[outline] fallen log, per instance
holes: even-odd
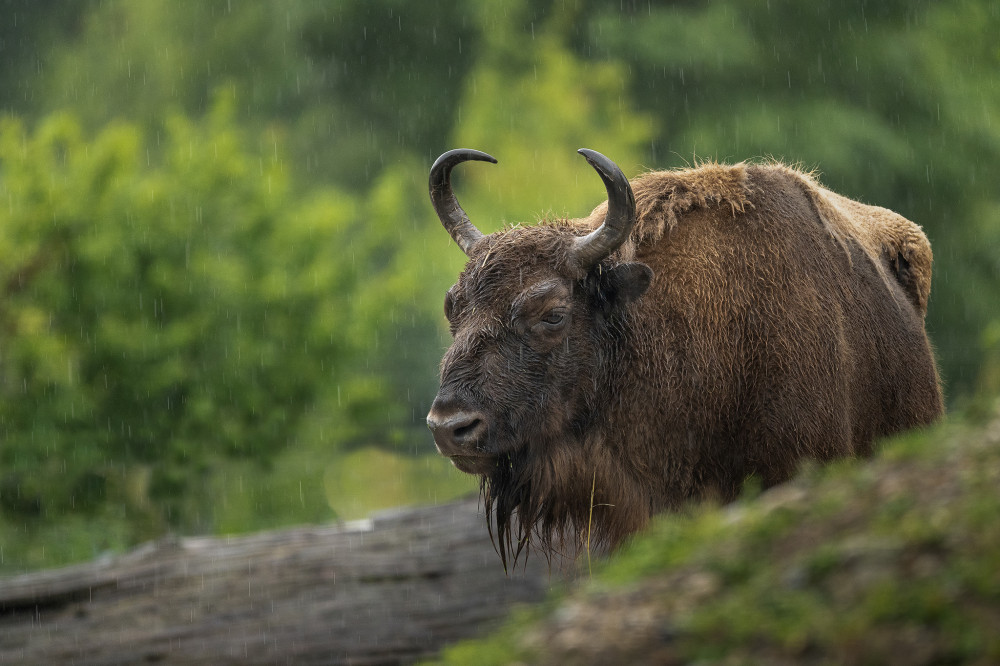
[[[0,580],[0,663],[118,664],[122,663],[301,664],[405,664],[434,654],[446,644],[490,629],[514,603],[540,599],[552,582],[546,562],[539,557],[507,576],[488,537],[476,499],[446,505],[396,510],[354,523],[296,528],[228,538],[171,538],[148,544],[123,555],[56,570],[37,572]]]

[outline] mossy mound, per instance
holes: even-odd
[[[726,507],[701,507],[683,515],[667,516],[595,570],[593,577],[535,609],[524,611],[490,638],[454,646],[442,656],[444,663],[506,664],[510,663],[593,664],[597,663],[716,664],[1000,664],[1000,409],[992,409],[983,417],[958,420],[887,442],[876,458],[805,470],[794,482]]]

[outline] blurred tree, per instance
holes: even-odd
[[[313,83],[298,47],[297,20],[299,3],[284,1],[236,5],[226,0],[207,0],[182,7],[164,0],[135,3],[116,0],[92,2],[68,40],[49,45],[48,67],[42,69],[34,83],[42,109],[72,108],[87,127],[99,127],[111,120],[127,118],[152,130],[172,112],[200,115],[210,108],[214,91],[223,82],[236,88],[242,105],[236,111],[242,121],[252,117],[268,119],[300,109]]]
[[[402,153],[435,158],[451,132],[460,110],[459,99],[466,76],[477,60],[481,29],[476,19],[475,5],[461,0],[437,0],[432,3],[415,3],[404,0],[346,0],[336,3],[308,4],[301,17],[302,49],[315,76],[319,77],[318,95],[337,112],[335,124],[325,121],[331,141],[337,143],[337,158],[354,170],[352,183],[365,183]],[[348,178],[353,174],[339,173],[339,177]]]
[[[4,292],[0,312],[0,420],[1,506],[5,511],[42,513],[85,510],[108,499],[103,489],[114,476],[149,468],[145,497],[159,502],[165,522],[183,527],[192,517],[183,507],[206,499],[198,495],[197,475],[222,456],[237,455],[265,461],[289,443],[301,415],[322,392],[353,349],[343,334],[357,276],[339,254],[338,240],[356,213],[351,198],[333,193],[299,202],[292,194],[278,147],[263,156],[248,150],[245,138],[231,126],[231,114],[222,103],[202,126],[175,117],[163,141],[163,164],[149,164],[142,134],[129,125],[113,125],[88,142],[72,118],[55,115],[29,134],[18,123],[6,122],[0,136],[0,194],[8,203],[0,213],[0,262]]]
[[[81,22],[96,2],[90,0],[49,0],[43,3],[32,0],[0,0],[0,109],[11,112],[28,113],[45,105],[44,96],[38,95],[37,83],[39,76],[50,64],[53,45],[71,41],[78,35]]]
[[[447,286],[447,269],[428,245],[441,247],[440,224],[430,216],[423,170],[412,161],[387,168],[374,184],[363,205],[367,225],[355,235],[348,250],[359,274],[365,276],[352,295],[353,306],[349,334],[359,350],[338,393],[350,413],[351,442],[358,445],[387,446],[415,453],[433,452],[424,421],[437,386],[436,368],[443,345],[439,300]]]
[[[498,158],[500,165],[463,167],[461,177],[471,180],[472,190],[461,198],[471,209],[485,212],[474,219],[482,221],[484,231],[491,231],[490,222],[525,223],[547,214],[560,217],[585,215],[606,196],[599,180],[576,150],[582,147],[598,149],[617,162],[628,175],[637,175],[653,133],[653,119],[632,109],[626,68],[612,62],[582,62],[564,43],[565,16],[557,11],[537,25],[527,20],[534,10],[528,2],[483,3],[479,13],[486,46],[476,68],[470,73],[461,101],[462,116],[456,127],[454,144],[484,149]]]
[[[93,4],[73,23],[78,27],[40,57],[47,64],[29,84],[37,101],[34,110],[72,108],[89,128],[98,128],[110,120],[126,118],[156,132],[171,110],[199,116],[208,108],[214,89],[224,81],[237,88],[241,105],[237,111],[240,122],[259,128],[277,124],[287,129],[295,169],[311,180],[328,179],[360,191],[387,165],[406,154],[428,155],[444,142],[458,109],[455,101],[465,73],[473,63],[476,23],[467,18],[468,9],[458,0],[419,5],[398,0],[349,0],[337,3],[285,0],[263,3],[233,3],[226,0],[208,0],[181,7],[167,0],[149,0],[141,3],[107,0]],[[21,70],[31,65],[26,55]]]

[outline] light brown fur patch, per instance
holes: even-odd
[[[928,239],[918,225],[889,210],[853,201],[819,186],[813,182],[804,182],[805,188],[825,224],[836,229],[842,234],[855,238],[861,243],[877,265],[890,268],[910,299],[922,315],[926,314],[931,285],[932,252]],[[899,255],[909,264],[908,270],[901,270],[898,260]]]
[[[637,224],[632,233],[632,241],[640,246],[655,244],[677,224],[680,216],[694,209],[719,205],[729,207],[734,216],[745,211],[750,202],[751,189],[748,184],[745,164],[727,165],[715,163],[706,163],[696,167],[678,170],[655,171],[644,174],[631,181],[636,203]],[[597,207],[587,219],[592,223],[594,228],[602,222],[608,208],[606,202]]]
[[[824,188],[814,175],[777,162],[754,166],[771,171],[794,182],[809,198],[827,231],[847,252],[846,239],[852,238],[860,242],[885,279],[890,279],[890,270],[922,314],[926,314],[931,284],[932,251],[928,240],[919,226],[898,214],[884,208],[859,203]],[[627,247],[622,248],[622,256],[632,256],[635,247],[654,245],[672,230],[684,214],[698,208],[721,206],[728,207],[734,217],[752,207],[753,191],[748,180],[746,163],[727,165],[712,162],[685,169],[648,172],[631,181],[636,201],[637,222]],[[585,219],[583,226],[591,230],[600,225],[607,213],[607,203],[603,202]],[[909,264],[908,270],[900,270],[899,255]]]

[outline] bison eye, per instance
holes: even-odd
[[[557,330],[563,327],[566,321],[566,315],[564,311],[560,310],[552,310],[545,315],[539,322],[548,330]]]

